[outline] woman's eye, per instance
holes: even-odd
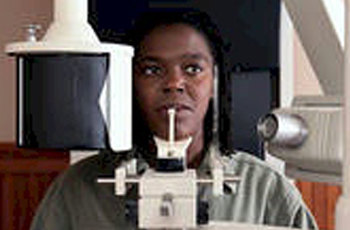
[[[148,76],[157,75],[161,74],[161,68],[157,66],[147,66],[143,68],[142,72],[143,74]]]
[[[202,72],[204,70],[198,65],[187,65],[189,66],[185,66],[185,72],[190,75],[193,76],[198,74]]]

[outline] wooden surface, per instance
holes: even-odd
[[[334,230],[334,224],[335,218],[334,214],[337,201],[338,198],[341,193],[341,187],[323,183],[305,182],[301,181],[297,181],[296,184],[301,192],[304,199],[307,205],[315,217],[319,227],[322,230]]]
[[[57,175],[69,166],[69,154],[62,151],[39,151],[16,148],[14,144],[8,143],[0,143],[0,225],[0,230],[25,230],[29,229],[30,224],[36,209],[40,201],[44,195],[48,187]]]

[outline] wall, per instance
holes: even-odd
[[[311,65],[299,38],[295,32],[294,37],[294,75],[294,95],[322,95],[323,91],[321,86]]]
[[[16,86],[15,63],[14,58],[9,57],[5,54],[4,49],[6,44],[16,41],[24,41],[25,37],[25,25],[32,24],[38,24],[42,25],[41,34],[39,31],[39,36],[41,36],[48,26],[52,19],[52,9],[53,1],[49,0],[14,0],[8,1],[4,0],[0,0],[0,13],[1,17],[0,24],[0,142],[14,142],[16,133]]]

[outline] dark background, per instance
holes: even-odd
[[[241,66],[245,68],[255,67],[266,68],[271,68],[278,67],[279,63],[278,49],[279,37],[278,38],[279,28],[280,0],[233,0],[229,1],[225,0],[169,0],[165,1],[145,0],[128,0],[123,2],[112,0],[90,0],[89,11],[89,20],[101,39],[106,41],[112,39],[115,34],[122,34],[132,26],[133,19],[139,15],[140,13],[152,8],[173,7],[190,7],[200,9],[208,13],[217,24],[223,36],[231,45],[229,59],[233,66]]]
[[[228,46],[228,59],[230,74],[228,79],[220,79],[221,84],[225,85],[220,110],[222,115],[227,117],[220,122],[220,141],[227,149],[237,149],[247,151],[263,159],[262,145],[256,133],[256,124],[259,118],[267,113],[274,107],[278,106],[279,96],[278,88],[279,80],[279,32],[280,0],[170,0],[166,1],[138,0],[119,1],[111,0],[90,0],[89,11],[89,20],[102,41],[112,41],[132,27],[132,22],[139,14],[152,8],[166,8],[170,7],[187,8],[196,8],[207,12],[217,24]]]

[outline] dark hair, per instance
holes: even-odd
[[[211,50],[215,63],[219,63],[222,62],[224,43],[222,38],[216,25],[213,21],[209,16],[209,15],[201,11],[192,9],[181,9],[175,8],[173,9],[156,9],[143,13],[138,19],[134,21],[134,26],[127,35],[127,42],[135,48],[136,54],[138,50],[139,45],[142,41],[153,29],[162,25],[168,25],[180,23],[182,24],[186,24],[197,30],[199,32],[204,36]]]
[[[225,49],[224,42],[219,32],[218,28],[209,15],[201,11],[192,9],[181,9],[176,8],[172,9],[158,9],[146,12],[139,17],[134,23],[133,29],[128,32],[126,36],[126,42],[135,48],[135,53],[138,53],[139,46],[143,39],[154,29],[160,26],[165,25],[177,24],[179,23],[188,25],[197,30],[199,33],[203,35],[207,42],[214,60],[214,64],[218,71],[218,75],[219,79],[226,78],[227,72],[225,56]],[[143,121],[136,102],[134,99],[133,114],[133,136],[134,144],[138,146],[148,144],[143,142],[152,137],[146,125]],[[212,133],[214,118],[214,113],[213,115],[214,107],[213,103],[211,100],[204,122],[205,144],[209,144],[213,137],[213,131]]]

